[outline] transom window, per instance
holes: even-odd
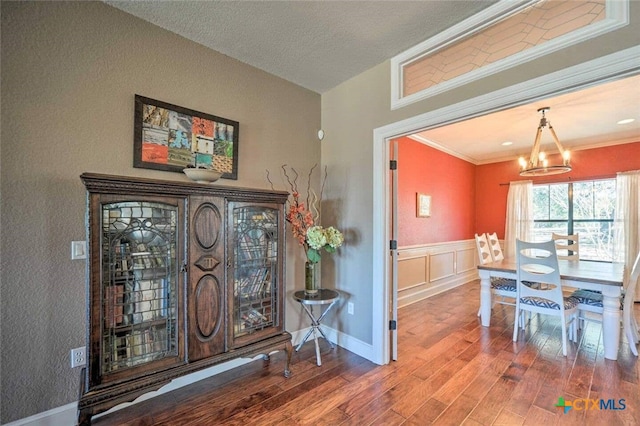
[[[580,260],[613,261],[614,234],[613,228],[616,200],[616,179],[604,179],[591,181],[537,185],[533,185],[534,218],[533,237],[535,241],[543,241],[551,239],[553,232],[560,234],[579,234],[580,250]]]

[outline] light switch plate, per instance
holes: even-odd
[[[86,259],[86,241],[72,241],[71,244],[71,259],[73,260]]]

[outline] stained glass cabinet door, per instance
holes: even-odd
[[[242,345],[245,341],[268,336],[282,330],[283,317],[282,313],[283,291],[279,277],[283,272],[282,254],[284,249],[283,224],[278,222],[282,220],[282,205],[268,204],[233,202],[229,204],[229,247],[233,247],[231,267],[228,271],[229,295],[229,323],[233,346]]]
[[[182,279],[181,270],[183,227],[183,199],[144,200],[139,197],[130,200],[103,194],[95,207],[97,215],[92,216],[98,231],[94,235],[99,236],[99,241],[91,242],[99,246],[101,264],[94,272],[100,274],[99,281],[102,285],[93,287],[91,310],[93,341],[99,345],[99,350],[93,352],[88,361],[91,372],[91,385],[119,380],[133,372],[181,363],[184,359],[184,351],[181,344],[183,337],[179,326],[181,309],[178,302]]]

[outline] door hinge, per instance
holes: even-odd
[[[398,167],[397,161],[398,160],[390,160],[390,170],[397,170],[397,165]]]
[[[397,330],[397,322],[394,320],[390,320],[389,325],[389,330]]]
[[[397,240],[390,240],[390,249],[393,250],[397,249]]]

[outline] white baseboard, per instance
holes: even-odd
[[[95,418],[114,412],[140,402],[180,388],[250,362],[262,357],[262,355],[258,355],[252,359],[250,358],[239,358],[198,371],[175,379],[158,390],[148,392],[130,402],[120,404],[102,413],[92,416]],[[21,419],[3,426],[73,426],[77,424],[77,402],[75,402]]]
[[[440,284],[428,288],[403,297],[399,297],[398,302],[398,306],[401,308],[420,301],[430,297],[462,285],[474,280],[478,279],[478,275],[476,271],[456,276],[455,279],[449,280]]]
[[[75,402],[62,406],[21,419],[6,424],[3,426],[73,426],[77,424],[77,403]]]
[[[347,350],[369,360],[373,360],[373,345],[365,343],[353,337],[326,326],[322,324],[322,330],[330,341]],[[310,327],[292,333],[292,341],[295,349],[302,339],[310,329]],[[311,336],[308,341],[312,339]]]
[[[338,339],[338,345],[370,361],[375,362],[374,348],[372,344],[366,343],[349,335],[340,332],[336,332]]]
[[[240,358],[177,378],[168,384],[157,390],[148,392],[131,402],[121,404],[103,413],[94,416],[94,418],[122,409],[137,403],[174,390],[248,363],[262,356],[259,355],[252,359],[246,358]],[[75,426],[77,421],[77,403],[75,402],[8,423],[3,426]],[[323,325],[323,329],[328,339],[340,346],[358,355],[371,360],[373,351],[372,346]],[[292,344],[296,347],[310,328],[306,328],[292,333]]]

